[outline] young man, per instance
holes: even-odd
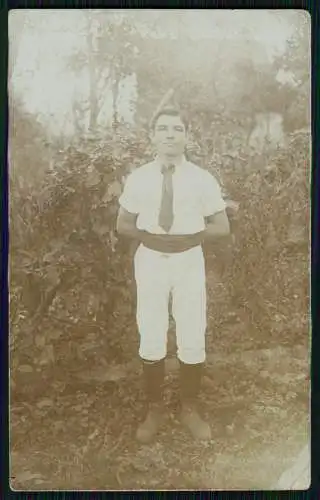
[[[196,439],[211,439],[210,427],[199,415],[196,405],[205,358],[206,304],[206,287],[204,258],[201,244],[206,240],[214,241],[229,234],[229,223],[218,183],[211,174],[185,159],[184,152],[187,139],[187,126],[178,109],[169,108],[160,110],[154,117],[151,134],[152,141],[157,153],[155,160],[133,171],[128,178],[121,196],[117,225],[118,233],[137,241],[138,247],[134,256],[134,270],[137,289],[137,308],[136,315],[140,338],[139,354],[142,361],[148,408],[147,418],[138,428],[137,439],[146,444],[154,438],[163,420],[162,391],[167,342],[169,296],[172,295],[172,311],[175,321],[178,350],[177,354],[180,364],[181,419]]]

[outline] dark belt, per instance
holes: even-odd
[[[178,241],[175,243],[173,248],[166,247],[165,242],[161,243],[156,241],[154,242],[150,241],[142,243],[144,247],[162,253],[181,253],[196,247],[200,246],[202,245],[198,242],[188,240],[188,235],[181,237],[181,242]],[[195,235],[190,235],[191,237]]]

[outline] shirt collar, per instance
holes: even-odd
[[[184,154],[179,162],[174,162],[175,168],[175,172],[179,171],[186,163],[186,159]],[[155,161],[155,163],[158,169],[161,171],[163,164],[158,156],[156,156]]]

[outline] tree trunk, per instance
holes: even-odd
[[[113,105],[112,126],[114,130],[116,130],[118,125],[118,111],[117,104],[119,93],[120,76],[117,73],[117,69],[113,68],[111,73],[112,77],[111,82],[112,80],[112,91],[113,101],[112,99]]]
[[[92,23],[91,19],[88,20],[87,35],[88,58],[89,66],[89,100],[90,104],[89,115],[89,131],[93,132],[97,129],[98,107],[97,84],[97,77],[94,57],[93,38],[92,27]]]

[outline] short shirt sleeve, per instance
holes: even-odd
[[[203,179],[202,200],[202,204],[203,216],[207,217],[215,214],[226,209],[226,204],[223,199],[221,189],[219,184],[215,177],[208,172],[207,172]]]
[[[141,209],[141,199],[140,186],[138,181],[138,177],[134,171],[126,179],[123,191],[119,199],[119,204],[126,210],[131,213],[136,214],[140,213]]]

